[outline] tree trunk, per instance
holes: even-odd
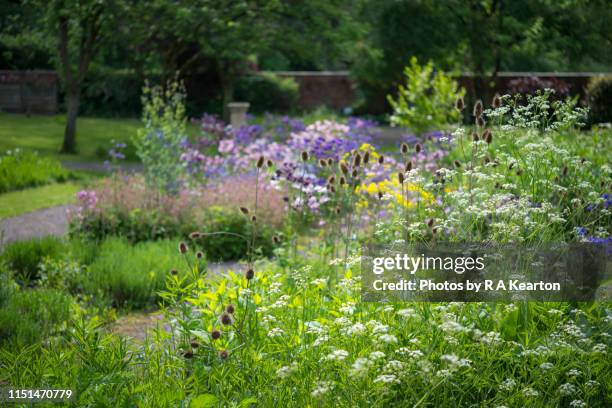
[[[80,90],[76,91],[73,90],[67,93],[67,107],[66,124],[63,143],[61,151],[63,153],[76,154],[76,126],[80,100]]]

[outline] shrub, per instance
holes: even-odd
[[[69,177],[69,172],[62,167],[59,161],[49,158],[40,157],[37,153],[24,151],[18,149],[11,151],[7,151],[4,155],[0,155],[0,193],[57,182],[61,182],[66,181]]]
[[[606,76],[600,76],[592,78],[589,83],[586,90],[590,111],[590,119],[591,123],[612,123],[612,75],[608,75]]]
[[[86,292],[93,296],[100,295],[108,297],[112,302],[114,307],[141,308],[154,305],[157,299],[157,292],[163,288],[165,280],[170,270],[177,267],[184,262],[179,253],[177,241],[162,240],[154,243],[140,243],[132,246],[125,238],[107,238],[100,244],[98,255],[94,261],[88,268],[88,272],[83,275],[81,284]]]
[[[260,73],[256,75],[243,77],[236,83],[235,96],[237,100],[249,102],[251,104],[250,111],[255,113],[272,112],[283,113],[292,111],[296,108],[296,104],[299,96],[298,85],[292,78],[282,78],[272,73]]]
[[[433,62],[429,63],[423,67],[419,65],[415,56],[410,59],[410,65],[405,68],[406,86],[399,85],[397,100],[393,99],[389,94],[387,98],[394,111],[391,120],[392,124],[411,128],[419,134],[432,129],[439,129],[441,125],[447,124],[458,119],[460,113],[454,108],[456,99],[465,93],[464,89],[459,89],[457,83],[448,76],[441,72],[434,73]]]
[[[57,238],[53,237],[46,237],[11,243],[7,246],[1,255],[0,259],[4,261],[9,269],[14,272],[17,277],[26,281],[37,278],[38,267],[43,258],[60,259],[65,249],[65,244]]]
[[[37,289],[17,291],[10,296],[4,307],[0,309],[0,343],[14,347],[18,347],[36,343],[53,333],[59,325],[69,319],[72,301],[70,297],[58,290],[50,289]]]

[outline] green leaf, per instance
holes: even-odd
[[[201,394],[191,400],[190,408],[208,408],[213,407],[218,403],[218,399],[215,395],[211,394]]]

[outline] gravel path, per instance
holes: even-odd
[[[76,207],[73,205],[61,205],[26,213],[21,215],[0,220],[0,244],[21,240],[52,235],[58,236],[62,236],[66,234],[68,227],[68,220],[67,211]]]

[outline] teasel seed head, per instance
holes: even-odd
[[[487,156],[484,158],[484,163],[487,164],[491,162],[490,158]]]
[[[379,200],[382,200],[383,196],[383,193],[379,190],[378,189],[377,195]]]
[[[245,207],[240,207],[240,211],[245,215],[248,215],[249,213],[249,209]]]
[[[319,165],[322,167],[326,167],[327,166],[327,162],[323,159],[320,159],[319,161]]]
[[[265,159],[263,155],[261,156],[260,156],[256,164],[257,168],[260,169],[262,168],[265,162]]]
[[[464,98],[462,96],[458,96],[455,102],[455,108],[460,112],[464,110],[465,106]]]
[[[197,239],[201,237],[201,233],[199,232],[193,232],[189,234],[189,238],[193,240]]]
[[[400,184],[403,184],[405,179],[404,173],[402,172],[398,172],[398,180]]]
[[[330,192],[334,194],[336,193],[336,188],[332,185],[328,185],[329,189]]]
[[[472,140],[476,142],[480,140],[480,138],[477,132],[473,132],[472,135]]]
[[[303,161],[308,161],[309,159],[309,155],[307,151],[302,151],[301,153],[301,157]]]
[[[334,159],[332,158],[328,158],[327,161],[328,166],[331,167],[334,163]]]
[[[249,268],[245,273],[245,278],[248,280],[252,280],[254,277],[254,270],[251,268]]]
[[[184,351],[183,356],[184,358],[189,359],[193,358],[194,355],[192,350],[190,349]]]
[[[201,259],[205,256],[204,255],[202,251],[198,251],[197,253],[196,251],[196,257],[197,259]]]
[[[339,180],[339,184],[342,186],[346,184],[346,180],[344,176],[341,176]]]
[[[171,276],[175,276],[178,275],[178,271],[175,269],[171,269],[169,273],[170,273]]]
[[[371,152],[367,151],[364,153],[363,160],[364,165],[367,165],[369,162],[370,157],[370,153]]]
[[[422,150],[422,145],[419,143],[418,142],[415,146],[415,151],[416,153],[420,153]]]
[[[356,153],[354,157],[353,163],[353,167],[356,168],[360,166],[361,164],[362,157],[361,156],[359,153]]]
[[[355,168],[352,172],[352,174],[351,174],[353,178],[356,178],[358,174],[357,168],[356,170]]]
[[[287,196],[283,196],[283,201],[285,202],[289,202],[289,197]]]
[[[407,144],[405,143],[401,143],[401,153],[403,154],[407,154],[409,149]]]
[[[378,159],[378,163],[381,164],[385,163],[384,162],[384,155],[380,155]]]
[[[218,353],[220,359],[225,360],[229,357],[229,352],[226,350],[220,350]]]
[[[478,118],[479,116],[480,118],[483,112],[483,105],[481,100],[478,100],[475,104],[473,110],[473,115]]]
[[[488,129],[487,128],[484,132],[483,137],[487,144],[491,144],[492,142],[493,137],[492,132]]]
[[[522,170],[518,169],[516,172],[517,177],[518,176],[521,176],[522,174]]]
[[[348,165],[345,162],[341,162],[340,165],[341,172],[345,175],[347,175],[349,171]]]
[[[278,245],[279,243],[280,245],[280,241],[281,241],[279,236],[277,235],[273,235],[272,239],[274,244]]]
[[[270,159],[268,159],[267,162],[267,166],[270,168],[274,166],[274,162]]]
[[[251,218],[251,222],[253,222],[253,223],[257,222],[257,219],[255,215],[252,215]]]
[[[183,242],[180,242],[179,245],[179,252],[182,254],[186,254],[188,250],[188,249],[187,245]]]
[[[330,175],[328,179],[328,183],[333,185],[335,183],[336,179],[334,175]]]
[[[341,214],[341,210],[340,207],[336,207],[335,211],[336,213],[336,215],[340,215]]]
[[[226,307],[226,312],[231,315],[234,314],[235,310],[235,306],[232,304],[228,304]]]
[[[427,223],[427,225],[430,229],[434,224],[434,219],[432,218],[430,218]]]
[[[211,337],[213,340],[217,340],[218,339],[221,337],[221,332],[219,330],[215,329],[211,331]]]
[[[493,98],[491,106],[496,109],[497,108],[501,107],[502,101],[500,95],[496,93]]]
[[[498,182],[496,182],[495,187],[496,189],[500,189],[501,188],[501,184]]]
[[[566,164],[563,168],[562,173],[563,177],[567,176],[569,170],[567,165]]]
[[[196,340],[192,340],[190,343],[191,347],[194,348],[198,348],[199,346],[199,344]]]
[[[476,125],[480,128],[484,128],[486,124],[486,122],[482,116],[480,116],[476,118]]]
[[[223,325],[227,326],[232,324],[232,318],[230,314],[226,312],[224,312],[220,315],[219,320]]]
[[[455,167],[460,168],[461,166],[461,162],[458,160],[454,160],[454,163]]]
[[[413,165],[412,161],[408,161],[405,166],[405,172],[410,172],[412,169]]]

